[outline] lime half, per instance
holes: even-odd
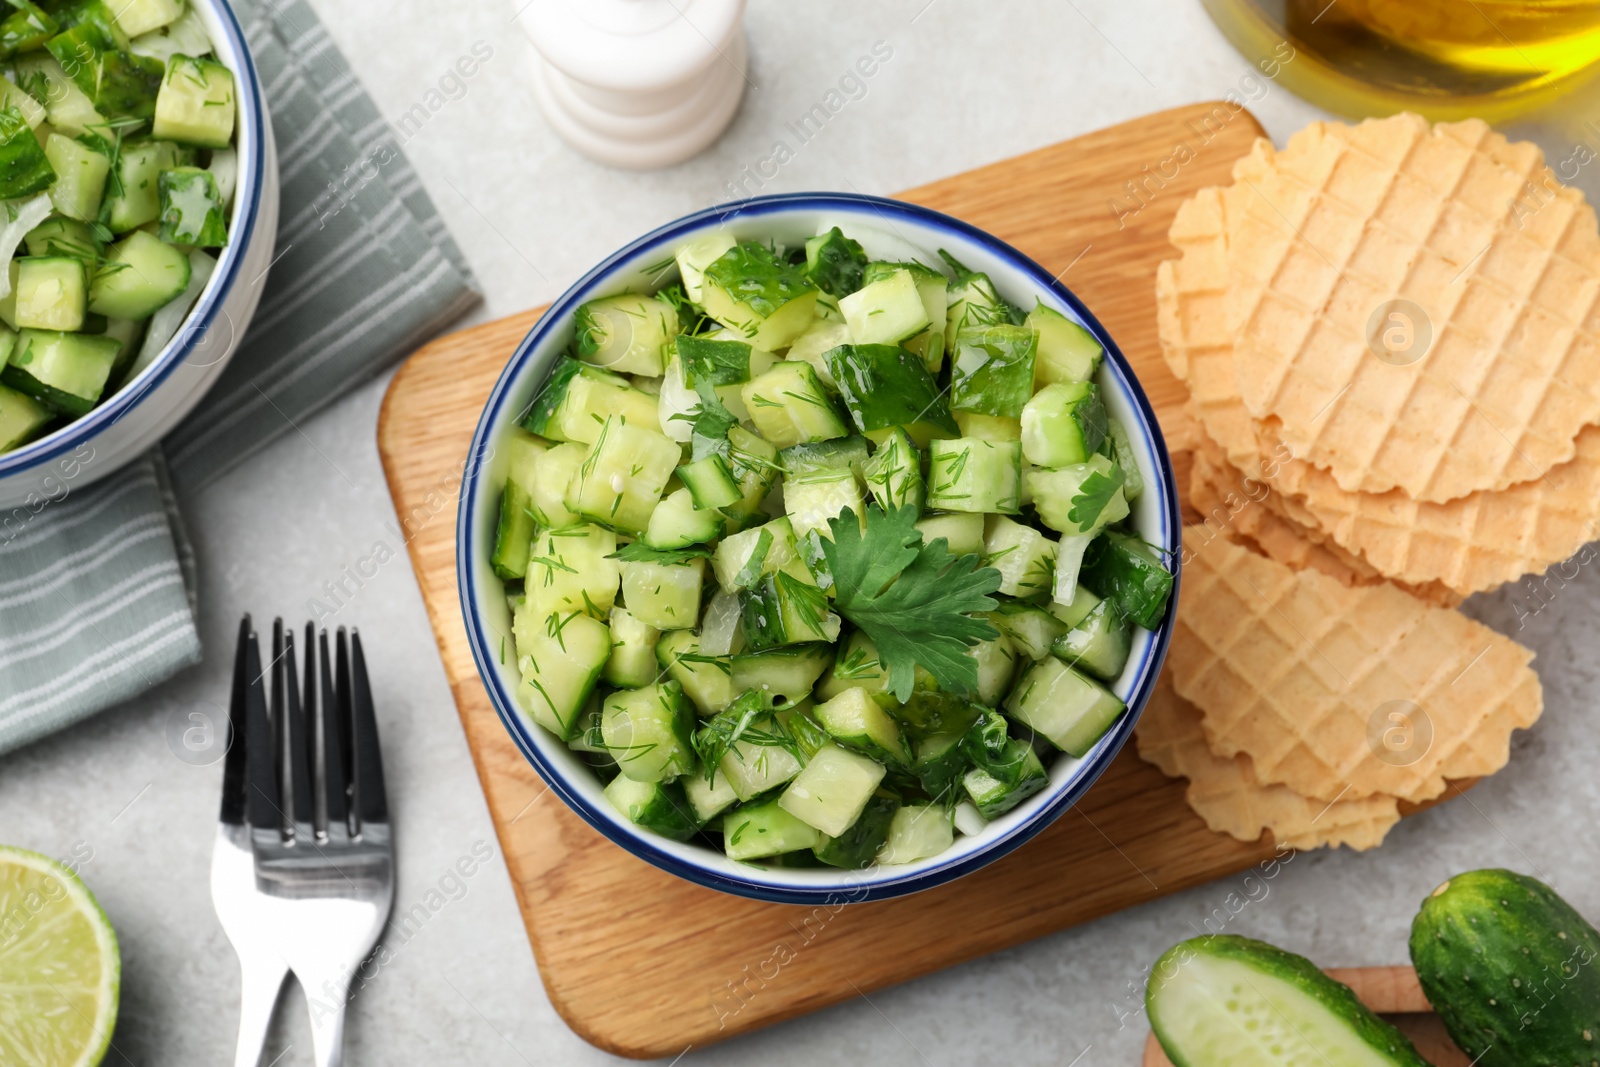
[[[113,928],[91,893],[76,875],[45,855],[0,845],[0,1064],[22,1067],[92,1067],[100,1062],[109,1044],[117,1014],[120,984],[120,956]]]

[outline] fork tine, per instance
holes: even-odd
[[[379,741],[367,670],[359,631],[352,631],[352,730],[355,749],[354,754],[355,776],[352,802],[359,815],[361,825],[388,823],[388,817],[385,787]]]
[[[313,817],[310,767],[308,763],[308,732],[300,698],[295,659],[294,636],[292,631],[282,628],[281,620],[275,624],[275,637],[280,629],[283,655],[280,663],[285,726],[283,735],[282,766],[286,780],[284,791],[286,832],[294,834],[298,823],[309,826]]]
[[[246,706],[251,677],[247,667],[247,649],[251,636],[251,618],[247,613],[241,620],[236,648],[225,755],[220,821],[233,826],[241,826],[245,823],[247,728]]]
[[[337,666],[336,675],[337,697],[337,710],[336,719],[342,752],[347,809],[353,815],[353,809],[349,802],[355,782],[354,747],[351,709],[352,705],[348,639],[345,627],[339,627],[336,632]]]
[[[282,818],[275,761],[273,757],[274,730],[269,718],[258,637],[251,631],[243,643],[246,683],[244,703],[245,731],[245,763],[248,773],[248,808],[251,825],[258,830],[280,827]]]
[[[348,781],[342,734],[343,708],[337,699],[327,631],[323,630],[320,635],[320,656],[318,717],[312,727],[320,738],[322,779],[317,801],[322,819],[319,830],[326,835],[332,828],[347,827],[347,791]],[[311,685],[311,668],[308,650],[307,687],[309,692]],[[314,625],[307,623],[307,644],[309,649]]]

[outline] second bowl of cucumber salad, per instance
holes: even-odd
[[[729,893],[790,902],[880,899],[934,886],[976,869],[1024,843],[1081,797],[1126,741],[1161,668],[1177,593],[1181,528],[1169,459],[1147,400],[1115,345],[1088,311],[1045,270],[1002,242],[947,216],[899,202],[838,193],[764,197],[695,214],[639,239],[598,266],[545,312],[502,374],[479,424],[460,509],[457,570],[473,653],[498,712],[522,751],[565,801],[610,839],[662,868]]]
[[[232,10],[219,0],[13,0],[0,27],[0,372],[0,508],[58,498],[138,456],[185,415],[227,363],[253,313],[271,257],[278,202],[273,148],[255,68]]]

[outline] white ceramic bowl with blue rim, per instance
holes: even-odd
[[[807,904],[888,898],[936,886],[978,869],[1027,842],[1082,797],[1127,741],[1156,681],[1173,628],[1173,609],[1156,632],[1137,630],[1127,667],[1113,687],[1130,709],[1083,758],[1056,757],[1047,787],[973,836],[958,836],[949,851],[916,863],[851,871],[836,869],[761,867],[735,862],[706,844],[674,842],[633,825],[604,800],[601,781],[575,752],[527,718],[515,700],[519,679],[510,646],[511,618],[502,583],[489,565],[506,465],[494,446],[518,423],[557,358],[572,341],[574,309],[589,299],[661,286],[673,278],[647,274],[702,232],[723,228],[742,240],[775,240],[790,247],[835,225],[863,244],[872,258],[939,263],[937,251],[944,248],[970,268],[987,274],[1007,300],[1031,308],[1036,298],[1092,330],[1108,351],[1101,378],[1105,407],[1129,430],[1146,488],[1133,506],[1133,520],[1143,537],[1169,552],[1176,569],[1182,545],[1178,498],[1168,455],[1152,409],[1121,352],[1088,310],[1043,268],[1003,242],[949,216],[902,202],[857,195],[819,193],[760,197],[698,212],[637,239],[596,266],[552,305],[519,346],[488,400],[473,440],[458,516],[457,568],[463,611],[474,657],[495,708],[520,750],[563,801],[608,838],[656,866],[708,887],[752,898]]]
[[[278,173],[271,127],[257,72],[239,23],[225,0],[190,0],[210,35],[216,58],[233,72],[236,84],[238,173],[227,244],[217,256],[218,262],[183,327],[137,375],[88,414],[20,448],[0,454],[0,512],[59,499],[119,469],[151,448],[197,404],[236,350],[255,311],[273,255],[278,213]]]

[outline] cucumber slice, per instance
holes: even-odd
[[[879,262],[869,263],[864,277],[865,282],[871,283],[899,271],[909,272],[913,277],[929,323],[928,328],[903,341],[904,346],[920,358],[931,375],[937,376],[942,368],[945,346],[945,331],[948,309],[949,281],[944,274],[915,262]]]
[[[1024,324],[1038,332],[1039,338],[1035,372],[1036,385],[1043,386],[1054,383],[1087,381],[1093,378],[1104,356],[1104,349],[1089,331],[1060,313],[1039,303],[1027,317]]]
[[[730,464],[723,454],[711,454],[678,468],[677,475],[689,492],[696,507],[706,509],[717,509],[735,504],[743,498],[740,486],[734,478]]]
[[[666,357],[680,326],[676,310],[669,302],[658,298],[631,293],[597,299],[581,305],[574,316],[578,358],[587,363],[618,373],[636,374],[654,377],[664,374]]]
[[[599,435],[607,419],[615,416],[635,427],[659,432],[658,399],[629,386],[627,379],[563,355],[531,404],[521,425],[530,432],[555,440],[591,444]]]
[[[785,477],[783,487],[784,507],[797,539],[813,531],[823,536],[832,537],[829,521],[839,516],[847,509],[851,510],[859,522],[864,518],[865,506],[860,484],[851,470],[846,469],[823,471],[799,477]]]
[[[895,428],[880,445],[877,452],[865,465],[864,474],[867,485],[877,503],[886,510],[903,507],[913,507],[920,513],[925,499],[925,486],[921,471],[921,454],[904,430]]]
[[[184,4],[179,0],[112,0],[111,5],[116,25],[130,38],[154,31],[175,21],[184,13]]]
[[[793,779],[803,768],[799,758],[787,749],[776,745],[764,745],[742,740],[734,743],[718,765],[718,773],[725,776],[741,801],[748,801],[772,790]]]
[[[842,322],[824,319],[815,319],[791,345],[786,356],[789,360],[806,362],[816,373],[820,382],[829,390],[837,391],[837,385],[825,358],[826,353],[839,346],[851,344],[853,339],[848,326]]]
[[[853,344],[833,348],[823,356],[857,429],[869,436],[896,426],[903,427],[921,447],[937,433],[949,436],[959,432],[944,395],[919,358],[901,347]]]
[[[921,533],[926,544],[941,538],[946,539],[948,552],[954,556],[982,554],[985,548],[986,516],[980,513],[948,513],[926,515],[917,522],[916,527]]]
[[[860,815],[850,827],[839,836],[833,837],[814,847],[813,852],[817,858],[827,865],[848,869],[861,869],[871,865],[887,840],[894,816],[900,805],[896,798],[879,793],[870,797]]]
[[[56,130],[71,136],[77,136],[98,128],[103,130],[107,123],[106,117],[98,112],[89,97],[69,78],[55,59],[42,51],[18,57],[14,63],[18,85],[25,87],[31,96],[44,105],[50,125]]]
[[[994,325],[960,330],[956,335],[952,350],[951,409],[999,417],[1019,418],[1033,391],[1034,367],[1038,334],[1027,326]]]
[[[1113,459],[1125,474],[1124,497],[1131,502],[1137,499],[1143,491],[1144,482],[1138,464],[1137,456],[1126,428],[1117,419],[1108,417],[1106,421],[1107,427],[1107,435],[1112,444]]]
[[[783,572],[807,584],[815,585],[816,581],[800,556],[797,541],[792,524],[787,517],[781,517],[765,524],[724,538],[718,545],[713,556],[713,569],[721,589],[732,592],[753,587],[764,577]]]
[[[1055,644],[1069,633],[1068,628],[1049,612],[1037,605],[1017,600],[1000,600],[996,610],[987,615],[993,624],[1011,639],[1015,648],[1026,654],[1034,661],[1042,660],[1049,656]]]
[[[526,608],[518,613],[514,632],[522,680],[516,692],[523,709],[533,721],[563,740],[570,740],[611,651],[611,639],[607,624],[576,611],[566,615],[550,615],[531,623],[525,620]]]
[[[993,567],[1001,573],[1002,581],[999,592],[1008,596],[1027,598],[1045,598],[1053,590],[1057,544],[1032,527],[1014,521],[1001,515],[987,517],[982,551],[984,566]]]
[[[605,788],[604,795],[613,808],[638,826],[676,841],[688,841],[698,831],[699,821],[682,787],[676,782],[642,782],[618,774]]]
[[[615,533],[595,525],[580,524],[540,531],[531,548],[524,580],[528,607],[536,621],[553,614],[586,611],[599,617],[610,611],[615,601],[621,577],[621,565],[611,557],[618,547]]]
[[[860,477],[864,477],[864,470],[869,461],[869,443],[865,437],[853,435],[847,437],[810,443],[795,444],[780,451],[779,462],[787,475],[802,476],[821,472],[848,469]]]
[[[842,745],[881,762],[901,767],[909,767],[912,761],[898,724],[864,686],[854,686],[813,708],[813,717],[829,735]]]
[[[906,864],[942,853],[953,844],[954,836],[950,814],[939,805],[909,805],[900,808],[894,813],[887,837],[876,858],[876,862],[881,865]]]
[[[804,582],[782,571],[764,577],[740,593],[742,630],[746,644],[752,651],[820,641],[831,642],[837,639],[840,626],[839,617],[828,610],[826,595],[815,585]]]
[[[868,257],[859,243],[845,236],[838,227],[805,241],[806,276],[824,292],[836,298],[843,298],[861,288]]]
[[[1146,629],[1156,629],[1165,615],[1173,586],[1173,576],[1164,563],[1160,551],[1133,534],[1108,529],[1090,544],[1084,558],[1081,581],[1098,595],[1116,601],[1122,613],[1136,624]]]
[[[102,7],[46,43],[46,48],[103,116],[148,120],[157,114],[157,100],[166,70],[162,62],[127,51],[128,39],[109,17],[109,11]],[[231,78],[230,74],[229,131],[231,135]],[[228,141],[224,140],[213,147],[223,147]]]
[[[8,58],[20,52],[33,51],[43,47],[60,29],[59,23],[40,7],[26,0],[11,0],[12,11],[0,24],[0,57]]]
[[[224,65],[213,60],[177,54],[168,59],[154,104],[152,133],[155,137],[208,148],[225,148],[231,142],[235,120],[235,90],[232,72]]]
[[[883,764],[830,743],[817,751],[780,796],[779,805],[786,811],[830,837],[838,837],[846,832],[859,818],[887,771]]]
[[[675,491],[663,499],[652,512],[643,540],[652,547],[664,549],[683,548],[714,540],[720,536],[724,528],[725,518],[715,510],[699,508],[690,490],[685,488]]]
[[[1110,681],[1120,676],[1126,664],[1131,648],[1131,626],[1115,601],[1101,600],[1081,622],[1055,640],[1051,652],[1066,663],[1103,680]]]
[[[917,742],[912,770],[923,790],[936,801],[943,802],[953,796],[964,775],[972,768],[972,762],[962,743],[963,733],[948,732],[929,735]]]
[[[609,416],[567,488],[565,503],[569,510],[590,521],[626,533],[643,534],[667,484],[677,467],[682,452],[677,444],[658,432],[629,424],[623,417]]]
[[[1033,396],[1024,407],[1021,417],[1021,436],[1023,451],[1028,461],[1041,467],[1058,468],[1083,462],[1100,450],[1107,437],[1107,417],[1096,387],[1090,382],[1050,384]]]
[[[1102,600],[1099,596],[1079,585],[1070,599],[1064,601],[1057,599],[1048,606],[1048,610],[1069,628],[1079,625]]]
[[[818,644],[789,646],[733,656],[731,661],[733,690],[743,693],[754,691],[759,692],[765,705],[770,708],[780,708],[792,706],[809,697],[818,679],[833,664],[834,652],[832,645]]]
[[[48,189],[57,177],[40,142],[20,110],[14,106],[0,107],[0,199],[16,199],[23,198]]]
[[[0,385],[0,453],[14,449],[30,440],[44,427],[55,418],[55,411],[48,406],[19,391]]]
[[[701,717],[712,716],[724,710],[733,701],[734,693],[731,682],[731,665],[727,656],[714,656],[702,653],[700,638],[690,630],[674,630],[661,635],[656,647],[657,661],[681,687]]]
[[[685,293],[692,302],[699,304],[703,301],[703,282],[705,269],[735,247],[737,243],[731,235],[721,232],[713,232],[698,238],[679,249],[675,256]]]
[[[675,564],[641,561],[625,562],[622,567],[621,590],[624,602],[632,614],[645,623],[663,631],[691,628],[697,624],[706,561],[696,558]]]
[[[800,361],[780,361],[770,370],[745,384],[741,390],[741,397],[758,431],[771,443],[781,449],[799,444],[845,437],[849,431],[837,413],[810,365]]]
[[[0,382],[35,399],[64,414],[80,416],[90,411],[100,399],[121,345],[117,340],[99,336],[28,329],[19,332],[9,360],[0,373]]]
[[[936,440],[929,444],[928,506],[936,509],[977,513],[1017,513],[1020,508],[1021,473],[1021,449],[1017,442],[993,441],[971,438],[958,438],[953,440]]]
[[[728,432],[730,467],[742,493],[740,500],[721,509],[733,524],[743,525],[765,515],[762,505],[781,473],[776,446],[739,426],[734,426]]]
[[[779,797],[761,803],[740,808],[724,816],[724,840],[727,857],[737,861],[749,861],[796,851],[812,849],[823,843],[823,836],[813,827],[791,814],[780,805]]]
[[[1019,655],[1016,645],[1003,633],[992,639],[969,646],[968,655],[978,661],[978,700],[986,706],[997,706],[1009,690],[1012,679],[1015,675]]]
[[[533,484],[530,489],[533,512],[540,526],[547,528],[562,528],[580,523],[579,517],[565,506],[566,489],[587,454],[585,445],[574,443],[561,443],[543,453],[536,461]]]
[[[86,312],[87,278],[83,260],[70,256],[29,256],[18,259],[17,287],[14,314],[18,328],[73,332],[82,329]]]
[[[1072,756],[1081,757],[1100,739],[1125,710],[1123,701],[1099,683],[1050,656],[1038,662],[1028,670],[1006,701],[1006,710],[1012,717]]]
[[[694,770],[695,756],[690,743],[692,715],[681,688],[674,680],[634,689],[623,689],[606,698],[602,708],[601,728],[606,748],[615,758],[622,774],[637,781],[654,782],[671,780]]]
[[[876,647],[864,631],[856,630],[844,641],[827,675],[816,688],[816,696],[826,702],[850,689],[858,687],[865,689],[876,700],[887,701],[888,674],[879,661]]]
[[[603,678],[608,684],[624,688],[639,688],[650,684],[657,678],[659,671],[656,655],[657,646],[661,635],[659,630],[640,619],[625,608],[617,607],[609,615],[612,648],[603,670]]]
[[[1097,454],[1085,461],[1055,470],[1033,469],[1027,474],[1027,483],[1040,519],[1047,526],[1065,535],[1093,534],[1109,524],[1121,521],[1128,516],[1129,510],[1122,488],[1124,477],[1120,468],[1103,455]]]
[[[957,411],[954,416],[960,431],[960,436],[997,441],[1020,441],[1022,436],[1020,419],[969,412]]]
[[[227,244],[228,238],[223,198],[211,171],[195,167],[178,167],[160,171],[158,183],[160,214],[160,238],[166,242],[204,248],[218,248]]]
[[[122,319],[139,319],[147,317],[184,292],[189,283],[192,267],[190,260],[184,253],[147,232],[139,231],[130,234],[109,248],[104,263],[96,270],[88,291],[88,309],[94,313]]]
[[[972,768],[961,779],[963,790],[985,820],[991,820],[1011,810],[1048,784],[1048,774],[1032,747],[1024,741],[1013,739],[1007,746],[1016,755],[1017,769],[1013,780],[996,776],[983,768]]]
[[[84,222],[58,216],[52,216],[29,232],[24,239],[28,256],[36,257],[59,256],[72,256],[88,264],[96,262],[101,257],[102,247],[91,229]]]
[[[508,470],[502,497],[495,542],[491,563],[498,576],[508,581],[522,578],[526,574],[527,563],[537,523],[533,510],[532,487],[535,483],[538,458],[548,449],[544,443],[517,429],[508,438],[506,444]]]
[[[1153,965],[1145,997],[1151,1026],[1169,1058],[1180,1067],[1320,1067],[1331,1063],[1356,1067],[1427,1067],[1405,1036],[1364,1007],[1351,990],[1320,972],[1310,961],[1261,942],[1232,935],[1209,935],[1175,945]]]
[[[856,344],[894,345],[926,330],[930,322],[913,275],[907,270],[896,270],[867,284],[858,291],[840,300],[838,304]]]
[[[112,231],[120,234],[143,226],[160,217],[159,176],[161,171],[185,164],[191,154],[170,141],[141,141],[121,145],[116,155],[115,181],[110,184],[101,212]]]
[[[738,802],[738,796],[727,776],[719,773],[710,781],[702,774],[692,774],[680,779],[686,797],[698,822],[703,825]]]
[[[746,242],[733,247],[704,269],[701,304],[714,320],[768,352],[785,348],[808,327],[814,316],[819,290],[800,269],[782,263],[770,248],[755,242]]]

